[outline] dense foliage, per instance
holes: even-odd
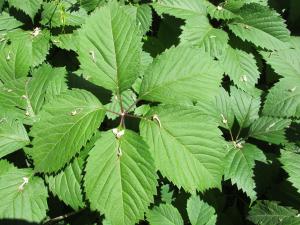
[[[228,225],[254,224],[273,225],[299,225],[300,195],[300,37],[291,36],[282,16],[270,6],[267,0],[229,0],[225,1],[189,0],[125,1],[82,0],[0,0],[0,220],[6,224],[20,223],[133,225],[137,223],[155,225]]]

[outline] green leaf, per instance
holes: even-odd
[[[36,1],[28,0],[9,0],[8,2],[10,7],[13,7],[17,9],[22,11],[32,19],[33,22],[35,16],[40,8],[42,3],[42,0],[34,0]]]
[[[78,33],[76,32],[68,34],[61,34],[57,36],[52,36],[51,39],[52,43],[58,47],[62,49],[69,50],[77,51],[77,47],[78,43],[77,44],[78,37]]]
[[[126,5],[124,8],[126,11],[128,15],[130,15],[131,18],[136,21],[137,26],[139,26],[140,30],[142,35],[145,35],[149,30],[152,23],[152,13],[151,8],[149,5],[143,4],[141,5],[135,5],[137,6],[130,5]]]
[[[211,26],[207,17],[205,16],[198,16],[196,17],[192,17],[186,20],[186,24],[182,28],[182,33],[180,36],[180,42],[184,45],[193,45],[202,48],[207,52],[213,57],[218,57],[222,56],[228,46],[227,44],[229,38],[226,32],[220,29],[217,29]]]
[[[179,212],[175,207],[170,204],[159,204],[161,205],[155,207],[148,212],[147,215],[147,220],[149,221],[150,225],[183,225],[184,223],[182,218]]]
[[[82,198],[81,188],[83,161],[80,157],[78,157],[62,171],[58,174],[54,176],[51,176],[47,177],[47,183],[49,184],[49,188],[51,192],[58,196],[63,202],[70,206],[75,210],[77,210],[85,205]]]
[[[106,218],[110,221],[112,225],[128,225],[137,223],[142,218],[150,203],[153,202],[153,195],[156,194],[156,176],[154,162],[148,147],[141,137],[129,130],[125,130],[124,136],[117,138],[111,130],[104,133],[95,144],[95,146],[90,152],[86,168],[85,183],[85,188],[86,194],[91,204],[91,209],[96,209],[104,213]]]
[[[173,200],[174,202],[173,193],[174,195],[173,191],[170,190],[170,185],[166,184],[167,185],[162,185],[161,188],[160,192],[161,194],[161,201],[168,204],[172,204]]]
[[[151,150],[154,154],[154,157],[157,169],[160,170],[161,174],[166,177],[176,185],[183,188],[187,191],[191,192],[196,190],[203,191],[209,188],[216,187],[220,188],[220,184],[223,171],[223,165],[222,161],[224,156],[223,147],[223,141],[220,130],[217,128],[217,124],[207,116],[201,115],[198,110],[192,107],[187,107],[171,105],[153,108],[147,116],[152,118],[152,120],[148,119],[142,121],[140,125],[141,134],[149,145]]]
[[[15,17],[10,16],[8,13],[4,12],[2,12],[0,16],[0,34],[7,31],[12,30],[22,25],[23,23],[15,19]]]
[[[0,113],[0,158],[22,148],[29,143],[29,139],[26,131],[23,125],[20,121],[14,119],[11,115],[2,113]]]
[[[270,89],[265,102],[263,112],[264,115],[282,117],[300,117],[300,77],[296,78],[283,78],[277,83],[276,83],[274,87]]]
[[[50,27],[54,27],[54,28],[58,27],[71,26],[81,26],[84,22],[85,24],[85,18],[87,15],[86,11],[83,9],[79,9],[79,11],[74,11],[72,8],[72,4],[71,4],[66,1],[54,1],[50,2],[44,2],[43,5],[42,20],[39,22],[43,25],[50,25]]]
[[[115,92],[120,92],[130,88],[137,77],[140,65],[141,47],[141,37],[139,28],[134,21],[124,10],[114,2],[98,10],[89,17],[79,32],[79,59],[84,76],[88,80],[98,85]]]
[[[64,166],[86,143],[91,137],[104,119],[105,111],[102,105],[96,97],[87,91],[75,89],[66,92],[56,98],[48,104],[44,106],[43,110],[40,114],[40,121],[34,124],[31,130],[30,135],[34,137],[32,144],[33,144],[33,148],[28,152],[33,158],[36,171],[43,172],[55,172]]]
[[[206,15],[205,1],[201,0],[158,0],[151,4],[159,15],[166,14],[168,14],[174,16],[178,18],[186,19],[194,16],[201,15]]]
[[[285,134],[285,129],[288,128],[291,123],[291,120],[286,119],[263,116],[258,119],[252,123],[250,127],[249,136],[251,137],[271,143],[278,144],[284,144],[288,142],[286,139]]]
[[[244,41],[246,40],[253,43],[258,47],[274,50],[286,48],[287,42],[289,42],[289,32],[284,23],[284,21],[277,12],[268,8],[268,7],[257,4],[247,4],[238,11],[238,15],[242,18],[240,19],[234,19],[229,25],[230,30],[237,36]]]
[[[232,108],[233,108],[231,104],[232,102],[228,92],[224,91],[226,90],[222,88],[219,90],[219,94],[215,97],[214,106],[214,108],[209,110],[209,113],[214,112],[216,118],[220,126],[225,128],[227,129],[232,127],[234,122],[234,112]]]
[[[293,185],[297,190],[300,194],[300,167],[299,163],[300,159],[300,155],[292,152],[286,151],[281,151],[280,163],[281,162],[283,166],[283,169],[288,173],[289,177],[288,179]]]
[[[260,98],[256,97],[253,97],[239,89],[233,88],[231,88],[231,106],[235,116],[241,128],[243,128],[247,127],[254,121],[259,117],[258,114],[260,107]]]
[[[226,180],[230,179],[232,183],[237,185],[238,189],[239,189],[245,192],[252,202],[257,199],[256,193],[254,189],[255,187],[255,183],[253,178],[254,174],[253,170],[255,165],[255,160],[257,161],[266,162],[266,158],[263,152],[254,145],[250,144],[246,144],[240,148],[234,148],[230,149],[225,158],[226,165],[225,168],[225,175],[224,179]]]
[[[0,88],[0,103],[7,108],[11,108],[16,107],[20,109],[26,110],[27,104],[26,105],[27,102],[24,95],[26,94],[26,90],[25,89],[26,83],[29,79],[25,77],[17,79],[7,82],[2,86]]]
[[[217,63],[199,49],[195,49],[181,46],[181,47],[171,48],[156,58],[146,71],[141,85],[140,94],[140,99],[169,103],[174,103],[192,101],[205,101],[212,100],[214,96],[215,96],[221,82],[222,72]]]
[[[241,89],[246,92],[251,94],[255,85],[256,84],[260,74],[257,67],[256,62],[252,54],[249,54],[241,50],[235,49],[228,47],[226,50],[226,54],[224,54],[224,56],[221,61],[221,64],[224,69],[225,73],[229,75],[230,79]]]
[[[271,52],[261,52],[261,53],[263,57],[269,65],[273,68],[276,73],[283,77],[288,78],[300,78],[300,60],[299,56],[300,50],[290,49],[285,49],[283,50]]]
[[[213,18],[217,19],[218,20],[222,19],[223,20],[228,20],[233,19],[238,17],[240,16],[236,15],[234,11],[232,11],[230,7],[227,7],[227,4],[230,4],[230,1],[226,1],[221,3],[217,6],[214,5],[209,2],[207,2],[207,11],[209,15]]]
[[[279,205],[275,202],[269,201],[257,201],[257,204],[251,208],[248,218],[251,221],[256,224],[271,225],[296,225],[300,223],[300,218],[296,215],[298,214],[297,210],[294,209],[290,207],[284,207]]]
[[[32,79],[29,80],[27,93],[28,95],[28,99],[30,102],[30,106],[35,114],[38,114],[44,104],[46,96],[49,98],[50,97],[49,88],[51,88],[52,83],[57,81],[55,80],[58,79],[63,79],[66,74],[66,70],[63,68],[53,68],[49,65],[48,64],[44,64],[32,72]],[[48,97],[47,94],[47,90],[48,92]],[[59,85],[58,88],[60,88]]]
[[[217,216],[214,208],[209,205],[201,200],[200,200],[198,196],[194,195],[189,198],[187,202],[187,211],[189,219],[192,225],[215,225],[217,220]]]
[[[62,171],[56,175],[48,176],[47,175],[46,180],[49,185],[50,191],[66,204],[70,206],[77,211],[85,206],[85,202],[83,200],[83,196],[81,188],[83,182],[84,164],[89,152],[94,146],[95,142],[100,136],[100,132],[97,132],[91,139],[77,157]]]
[[[28,31],[18,30],[13,31],[8,34],[9,39],[13,42],[17,42],[22,43],[22,47],[26,48],[27,57],[32,60],[31,61],[31,67],[35,67],[41,64],[45,60],[50,48],[50,43],[49,45],[50,37],[50,32],[47,30],[41,30],[40,28],[36,28],[32,31]]]
[[[32,73],[33,77],[29,78],[21,78],[8,82],[0,88],[0,103],[10,108],[15,107],[24,110],[23,114],[28,118],[29,124],[37,120],[37,115],[40,111],[46,100],[52,99],[54,97],[67,89],[65,78],[66,72],[64,68],[53,68],[47,64],[43,64],[42,66],[36,69]]]
[[[16,79],[23,77],[26,77],[29,71],[31,64],[30,57],[28,57],[27,47],[23,43],[19,42],[12,44],[8,46],[3,50],[0,51],[0,79],[3,83]]]
[[[0,196],[1,200],[0,211],[0,219],[21,219],[25,220],[29,222],[41,222],[46,216],[46,212],[48,208],[47,203],[47,199],[48,195],[47,190],[42,179],[33,175],[33,171],[30,169],[19,169],[10,164],[4,160],[0,160]],[[24,179],[29,179],[27,184]]]
[[[95,8],[100,6],[104,4],[105,2],[105,0],[78,0],[82,8],[83,8],[88,12],[93,11]]]

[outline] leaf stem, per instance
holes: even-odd
[[[140,99],[136,99],[138,100],[135,100],[135,102],[129,106],[127,110],[124,111],[127,113],[140,101]]]
[[[79,213],[85,209],[83,208],[84,209],[79,209],[81,210],[71,212],[57,217],[51,219],[50,217],[50,219],[45,221],[43,224],[45,224],[49,225],[54,223],[65,219],[78,213]]]

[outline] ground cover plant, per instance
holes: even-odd
[[[300,38],[290,34],[284,18],[289,18],[293,27],[297,25],[296,1],[286,1],[290,6],[288,11],[275,10],[276,1],[258,0],[229,0],[223,1],[189,0],[123,1],[83,0],[0,0],[0,224],[82,224],[129,225],[138,224],[163,225],[231,225],[251,224],[274,225],[300,225],[300,193]]]

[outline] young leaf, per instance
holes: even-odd
[[[300,76],[296,78],[283,78],[271,88],[265,102],[263,112],[264,115],[280,117],[300,117]]]
[[[294,209],[290,207],[284,207],[279,205],[275,202],[269,201],[258,201],[256,205],[251,208],[248,218],[250,221],[256,224],[271,225],[296,225],[300,223],[300,218],[296,215],[298,214],[297,210]]]
[[[233,88],[231,90],[231,103],[232,109],[237,120],[238,121],[241,128],[247,127],[254,121],[259,117],[258,114],[260,107],[260,98],[254,97],[246,93],[239,89]]]
[[[292,152],[286,151],[281,151],[281,156],[280,161],[283,165],[283,169],[288,173],[289,177],[288,179],[293,185],[297,190],[300,194],[300,164],[299,166],[300,155]]]
[[[32,143],[33,147],[28,153],[31,155],[34,161],[36,171],[45,172],[55,172],[64,166],[86,143],[91,137],[104,119],[105,111],[102,105],[96,97],[87,91],[75,89],[66,92],[55,99],[48,104],[44,106],[43,110],[40,114],[40,121],[34,124],[30,133],[34,138]]]
[[[224,56],[221,61],[222,67],[223,67],[226,74],[228,74],[231,79],[239,88],[248,93],[251,94],[259,77],[259,73],[258,68],[256,64],[256,62],[252,54],[249,54],[241,50],[235,49],[228,47],[226,50],[226,54],[224,54]]]
[[[157,13],[160,15],[164,14],[168,14],[176,17],[179,18],[185,19],[190,18],[194,16],[199,16],[206,15],[206,8],[205,1],[201,0],[156,0],[152,5]]]
[[[213,187],[220,187],[221,177],[223,173],[223,165],[222,160],[224,156],[223,147],[223,143],[220,131],[217,127],[217,124],[208,117],[200,114],[198,110],[192,107],[185,107],[171,105],[153,108],[147,115],[153,119],[142,120],[140,126],[141,134],[150,146],[151,151],[154,153],[154,157],[157,169],[166,177],[176,185],[183,188],[187,191],[191,192],[197,190],[203,191]]]
[[[162,186],[161,187],[161,191],[160,189],[162,203],[163,202],[168,204],[172,204],[172,201],[174,201],[173,194],[174,194],[173,191],[170,190],[170,185],[166,184]]]
[[[131,105],[130,113],[131,112],[135,109],[136,105],[132,106],[135,102],[136,100],[136,96],[133,91],[129,90],[125,91],[121,94],[121,99],[120,98],[119,100],[117,95],[113,95],[111,99],[111,102],[105,106],[108,110],[119,113],[121,113],[120,102],[121,100],[122,102],[122,104],[123,108],[127,110]],[[108,112],[107,113],[107,117],[114,120],[115,119],[119,116],[118,115]]]
[[[234,148],[230,149],[225,158],[226,163],[225,170],[225,180],[230,179],[232,183],[237,185],[238,189],[242,190],[248,195],[252,202],[257,199],[256,193],[254,189],[255,187],[255,183],[253,179],[254,174],[253,170],[255,165],[255,160],[257,161],[266,162],[266,158],[263,152],[254,145],[250,144],[246,144],[240,148]]]
[[[153,203],[153,196],[156,192],[156,176],[154,162],[148,147],[141,137],[129,130],[125,130],[123,137],[118,137],[111,131],[104,132],[95,145],[95,147],[90,152],[86,168],[85,185],[86,194],[91,204],[91,209],[96,209],[104,213],[106,218],[110,221],[112,225],[129,225],[134,224],[143,218],[145,212],[152,201]]]
[[[33,21],[36,14],[40,8],[42,3],[42,0],[33,0],[35,1],[27,0],[9,0],[8,2],[10,6],[10,7],[14,7],[22,11],[31,18],[32,22]]]
[[[202,48],[213,57],[217,57],[218,58],[222,56],[228,46],[227,44],[229,38],[226,32],[220,29],[217,29],[211,26],[207,17],[205,16],[199,16],[195,17],[192,17],[186,20],[186,24],[182,28],[182,33],[180,36],[180,42],[184,45],[193,45]]]
[[[0,113],[0,158],[17,150],[20,149],[30,142],[26,131],[23,125],[20,121],[16,120],[8,114],[4,114]]]
[[[150,225],[183,225],[184,223],[182,218],[179,212],[175,207],[170,204],[159,204],[161,205],[155,207],[148,212],[147,215],[147,220],[149,221]]]
[[[238,14],[241,18],[234,19],[229,25],[230,30],[244,41],[246,40],[253,43],[258,47],[274,50],[286,48],[287,44],[289,41],[289,32],[284,23],[284,21],[277,12],[259,4],[251,3],[253,4],[247,4],[238,11]]]
[[[218,90],[222,75],[222,71],[215,61],[214,61],[206,54],[199,49],[195,49],[182,46],[181,47],[171,48],[155,59],[151,65],[147,69],[142,82],[140,92],[140,99],[152,101],[157,101],[167,103],[174,103],[192,101],[207,101],[212,100]]]
[[[82,70],[85,78],[98,85],[118,93],[130,88],[137,77],[140,65],[141,45],[141,36],[140,31],[134,20],[119,6],[114,2],[98,10],[89,17],[79,32],[79,50],[78,52]]]
[[[189,198],[187,202],[187,211],[189,219],[192,225],[215,225],[217,220],[217,216],[214,208],[209,205],[201,200],[200,200],[198,196],[194,195]]]
[[[291,124],[291,120],[286,119],[263,116],[258,119],[251,124],[249,134],[250,137],[253,137],[259,140],[262,140],[270,143],[279,144],[283,144],[287,143],[287,141],[285,135],[285,129]]]
[[[46,216],[46,212],[48,208],[47,203],[47,199],[48,195],[47,190],[42,179],[33,175],[33,171],[30,169],[19,169],[10,164],[4,160],[0,160],[0,196],[1,200],[0,209],[0,219],[20,219],[25,220],[31,222],[41,222]]]

